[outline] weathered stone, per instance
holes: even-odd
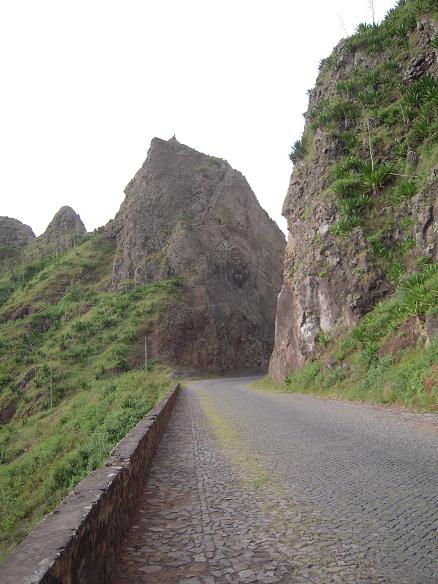
[[[62,206],[55,215],[43,234],[38,239],[39,242],[50,247],[59,252],[66,250],[73,246],[76,238],[86,233],[86,229],[79,215],[69,206]]]
[[[426,314],[425,320],[425,324],[426,346],[430,346],[431,343],[434,338],[438,337],[438,314]]]
[[[28,384],[35,376],[38,371],[38,367],[31,367],[26,373],[23,378],[19,383],[18,386],[22,389],[24,389]]]
[[[16,219],[4,216],[0,217],[0,247],[5,247],[17,250],[21,249],[35,239],[35,235],[30,227]]]
[[[111,285],[116,289],[128,282],[143,283],[179,276],[183,279],[183,301],[170,304],[158,317],[148,334],[151,354],[170,365],[204,371],[266,370],[273,345],[276,299],[280,289],[285,237],[262,208],[242,174],[232,169],[226,161],[202,154],[180,143],[174,138],[168,141],[153,139],[146,161],[126,189],[126,197],[116,218],[107,227],[108,234],[116,240],[117,248]]]
[[[404,82],[410,83],[414,81],[426,73],[431,67],[434,63],[436,58],[435,53],[433,51],[414,57],[410,62],[409,66],[404,75]]]

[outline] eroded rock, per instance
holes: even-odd
[[[232,168],[226,161],[200,153],[180,143],[174,138],[168,141],[153,139],[146,161],[126,188],[126,197],[117,216],[107,227],[108,233],[116,240],[117,248],[112,277],[112,288],[117,289],[130,283],[145,283],[182,276],[184,301],[171,304],[158,317],[148,336],[152,354],[169,364],[202,371],[256,371],[266,369],[273,346],[276,299],[281,286],[285,237],[261,207],[243,175]]]
[[[21,249],[27,245],[35,239],[35,235],[32,229],[27,225],[16,219],[4,216],[0,218],[0,246],[11,248],[16,250]]]
[[[59,252],[71,248],[78,236],[86,234],[86,229],[79,215],[69,206],[62,206],[55,215],[43,234],[38,238],[39,242],[52,248]]]

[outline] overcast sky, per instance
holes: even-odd
[[[152,137],[170,138],[174,133],[179,141],[206,153],[224,158],[245,175],[264,208],[285,229],[281,211],[292,168],[288,156],[292,143],[301,136],[307,101],[306,90],[313,86],[319,62],[345,34],[343,27],[350,33],[359,22],[372,20],[369,0],[133,0],[1,0],[0,5],[0,214],[18,218],[40,234],[61,205],[72,205],[90,230],[106,223],[116,213],[123,199],[123,190],[145,158]],[[375,0],[376,18],[380,18],[395,4],[395,0]]]

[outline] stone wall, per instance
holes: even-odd
[[[79,483],[57,508],[43,519],[30,534],[12,553],[0,569],[0,583],[5,584],[101,584],[107,583],[117,549],[128,528],[140,494],[144,486],[152,459],[169,417],[180,388],[178,383],[163,400],[123,439],[114,448],[105,467],[94,471]]]

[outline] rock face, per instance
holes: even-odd
[[[270,364],[269,375],[276,380],[283,380],[287,374],[313,358],[318,351],[318,340],[322,334],[332,337],[348,330],[380,300],[393,291],[395,284],[385,264],[403,265],[406,270],[413,269],[415,258],[425,257],[438,261],[438,167],[429,169],[431,174],[418,193],[390,203],[390,188],[396,190],[399,178],[389,178],[385,195],[374,192],[370,198],[370,211],[363,212],[363,219],[345,235],[339,237],[334,229],[343,217],[340,202],[331,188],[336,177],[332,173],[336,164],[354,158],[366,162],[370,161],[369,136],[373,136],[374,160],[377,164],[395,161],[394,144],[403,143],[404,133],[402,114],[395,124],[369,112],[360,101],[360,90],[381,91],[389,74],[385,69],[388,58],[384,51],[367,51],[365,43],[347,46],[348,41],[342,41],[322,68],[315,88],[311,90],[303,141],[306,153],[296,161],[282,212],[288,222],[289,235],[285,253],[284,280],[278,303],[275,346]],[[411,38],[411,53],[405,52],[391,73],[404,90],[423,75],[438,76],[435,52],[429,43],[438,33],[433,19],[425,18],[418,25]],[[421,157],[421,143],[417,142],[417,152],[412,152],[408,142],[406,158],[399,163],[400,172],[415,176],[420,174],[416,166]],[[375,135],[383,131],[392,138],[387,143],[379,142]],[[409,254],[402,255],[403,248],[409,250]],[[368,88],[365,83],[375,83]]]
[[[70,248],[74,243],[76,237],[86,233],[86,229],[79,215],[69,206],[62,206],[55,215],[43,234],[38,239],[41,243],[59,251],[63,251]]]
[[[107,227],[109,234],[118,242],[111,286],[116,289],[127,282],[146,283],[180,275],[183,282],[183,301],[169,305],[167,311],[159,316],[153,330],[149,331],[149,341],[152,353],[168,364],[198,370],[219,372],[266,370],[273,345],[276,299],[281,286],[285,237],[261,207],[243,175],[231,168],[226,161],[202,154],[180,143],[174,138],[168,141],[153,139],[146,161],[126,188],[126,197],[117,216]]]
[[[4,217],[0,217],[0,246],[18,250],[24,247],[35,239],[35,235],[30,227],[16,219],[3,216]]]

